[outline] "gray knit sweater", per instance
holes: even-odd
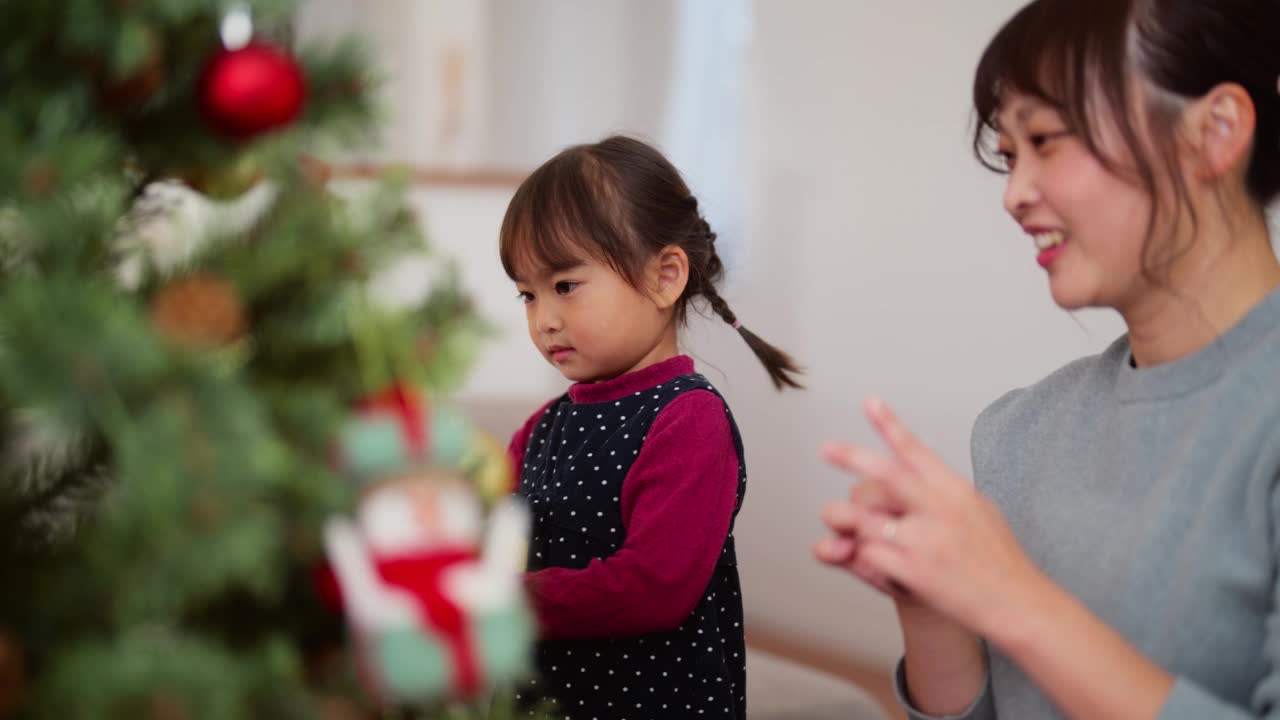
[[[1128,337],[1117,340],[1103,354],[1074,362],[1033,386],[1007,394],[980,415],[973,431],[972,450],[976,485],[999,505],[1026,551],[1049,576],[1178,680],[1159,717],[1163,720],[1233,719],[1280,716],[1280,618],[1277,608],[1277,559],[1280,555],[1280,296],[1277,290],[1207,349],[1175,362],[1143,370],[1131,367]],[[990,647],[987,687],[964,718],[1015,720],[1063,717],[1056,707],[1010,659]]]

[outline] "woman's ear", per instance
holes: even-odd
[[[648,270],[652,298],[659,309],[665,310],[675,305],[686,289],[689,278],[689,263],[687,254],[680,246],[670,245],[663,248],[650,262]]]
[[[1197,150],[1197,175],[1201,180],[1212,181],[1234,174],[1244,175],[1247,171],[1247,165],[1256,131],[1256,109],[1247,91],[1237,83],[1222,83],[1193,103],[1187,112],[1187,128],[1191,143]]]

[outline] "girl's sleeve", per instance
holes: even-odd
[[[524,424],[513,435],[509,442],[507,450],[513,471],[512,485],[511,489],[513,493],[518,486],[523,468],[524,458],[529,440],[534,430],[540,422],[550,422],[544,416],[555,401],[553,400],[548,402],[526,420]]]
[[[585,569],[550,568],[526,574],[526,583],[546,638],[618,638],[676,629],[691,613],[705,593],[725,545],[737,503],[739,462],[724,402],[713,393],[695,389],[676,398],[657,415],[623,484],[621,500],[625,539],[621,548],[609,558],[593,560]]]

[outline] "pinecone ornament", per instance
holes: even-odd
[[[23,650],[15,638],[0,626],[0,719],[13,718],[21,702],[27,684]]]
[[[193,346],[218,347],[232,344],[246,333],[247,325],[243,305],[235,289],[225,281],[208,274],[193,274],[175,280],[160,288],[152,299],[151,308],[152,322],[160,333],[177,342]]]
[[[54,164],[46,158],[35,158],[28,162],[24,170],[22,184],[24,190],[34,197],[44,197],[50,195],[58,186],[58,172]]]
[[[190,720],[192,714],[185,700],[177,695],[162,691],[156,691],[147,698],[145,716],[149,720]]]

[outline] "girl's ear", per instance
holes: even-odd
[[[681,247],[670,245],[663,248],[650,261],[647,274],[652,289],[651,295],[658,308],[664,310],[673,307],[685,291],[689,277],[689,265],[688,256]]]

